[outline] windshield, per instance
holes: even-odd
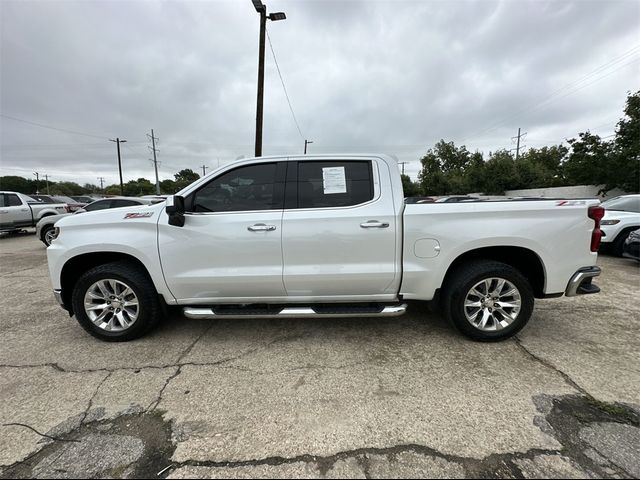
[[[612,210],[633,212],[640,213],[640,197],[617,197],[606,201],[601,204],[607,210]]]

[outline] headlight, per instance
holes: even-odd
[[[601,225],[615,225],[621,222],[617,219],[615,220],[603,220],[601,221]]]

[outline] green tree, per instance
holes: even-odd
[[[588,131],[579,134],[578,138],[573,138],[568,141],[571,146],[571,151],[566,162],[563,164],[564,175],[569,185],[593,185],[606,184],[605,190],[610,189],[612,184],[612,176],[616,173],[611,171],[613,166],[612,164],[613,142],[605,142],[597,135],[593,135]]]
[[[628,192],[636,192],[640,191],[640,90],[628,96],[624,112],[625,116],[618,123],[614,141],[613,151],[613,172],[606,187],[618,187]]]
[[[164,194],[173,194],[177,192],[178,190],[176,186],[176,182],[173,180],[169,179],[165,179],[165,180],[160,181],[160,185],[161,193]]]
[[[491,154],[485,165],[483,179],[483,186],[482,191],[487,194],[496,195],[503,195],[506,190],[512,189],[518,185],[518,177],[514,158],[510,151],[504,150],[500,150]]]
[[[136,180],[132,180],[124,184],[124,196],[134,196],[151,195],[155,193],[155,185],[149,180],[145,178],[139,178]]]
[[[18,176],[2,176],[0,179],[0,190],[13,191],[29,195],[30,194],[34,194],[36,191],[36,183],[34,180],[28,179]]]
[[[420,185],[417,183],[412,181],[408,175],[402,174],[401,173],[401,177],[404,194],[405,197],[409,197],[420,196],[421,192]]]
[[[178,191],[184,188],[200,178],[200,175],[195,172],[191,169],[183,169],[174,175],[175,179],[176,191]]]

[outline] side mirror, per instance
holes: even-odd
[[[180,227],[184,226],[185,220],[184,216],[185,208],[184,203],[184,199],[182,196],[174,195],[168,197],[166,201],[166,205],[165,210],[169,217],[169,224],[171,225]]]

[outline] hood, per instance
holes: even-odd
[[[621,219],[619,220],[630,218],[640,218],[640,213],[624,211],[610,210],[605,210],[605,214],[603,220]]]
[[[148,205],[141,205],[100,210],[92,212],[86,212],[79,214],[73,214],[66,216],[56,223],[56,226],[61,228],[78,226],[130,222],[150,222],[154,223],[157,222],[159,213],[164,209],[165,203],[163,203]]]

